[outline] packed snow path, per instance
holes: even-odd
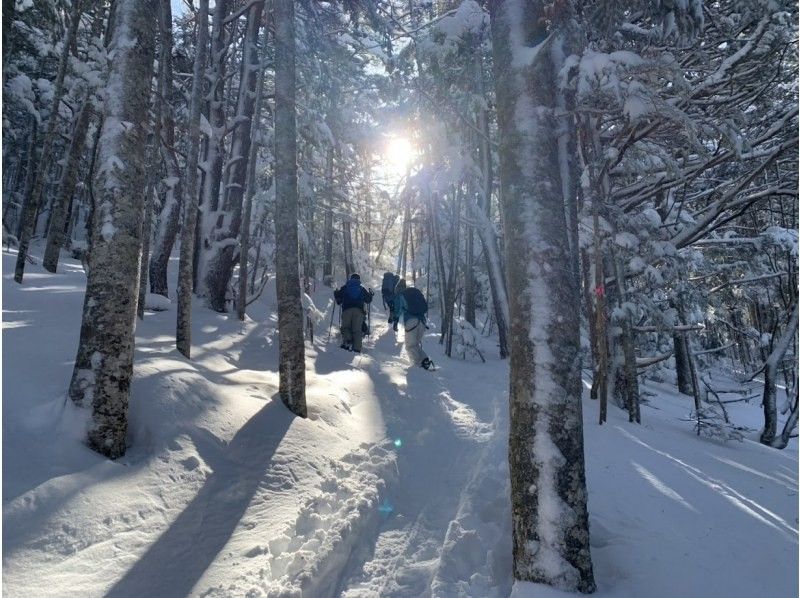
[[[445,359],[432,329],[425,346],[443,369],[433,373],[408,367],[399,336],[387,328],[379,309],[373,308],[373,332],[361,356],[339,350],[336,333],[327,341],[327,318],[307,348],[309,419],[293,418],[277,399],[277,346],[274,293],[254,305],[247,323],[197,307],[195,311],[193,360],[186,360],[174,350],[174,310],[147,314],[138,327],[128,455],[112,463],[82,446],[79,415],[64,400],[78,338],[85,277],[79,264],[67,259],[56,276],[30,265],[24,286],[12,283],[14,252],[3,254],[3,586],[4,596],[135,596],[408,597],[507,597],[511,591],[510,520],[508,504],[506,366],[487,351],[487,364]],[[592,553],[600,598],[774,596],[797,596],[797,442],[781,452],[754,443],[761,414],[757,403],[730,405],[733,420],[753,428],[745,442],[720,443],[696,437],[685,420],[692,403],[666,382],[642,386],[649,396],[641,426],[629,425],[623,411],[611,407],[608,426],[596,426],[597,404],[584,400]],[[321,307],[330,300],[327,288],[313,297]],[[537,598],[562,595],[537,586]]]
[[[71,262],[57,276],[29,273],[27,287],[10,287],[6,297],[6,343],[20,343],[15,331],[26,331],[32,348],[40,343],[48,355],[48,375],[37,374],[29,355],[4,353],[6,397],[17,392],[40,401],[30,411],[24,402],[5,402],[5,443],[27,458],[6,459],[4,497],[4,578],[9,595],[58,595],[53,586],[88,595],[127,596],[294,596],[413,596],[431,594],[431,589],[483,575],[488,594],[510,591],[509,580],[493,581],[496,550],[487,553],[474,532],[467,539],[470,553],[466,561],[456,553],[463,541],[455,521],[464,511],[492,438],[500,442],[492,483],[497,530],[488,519],[486,542],[497,544],[507,515],[502,505],[505,488],[504,434],[494,435],[505,389],[471,364],[455,362],[436,374],[409,368],[401,344],[378,308],[373,310],[373,333],[360,356],[340,349],[335,331],[330,341],[320,330],[314,345],[307,344],[309,419],[293,418],[276,397],[277,336],[273,305],[262,305],[262,318],[242,324],[227,316],[196,309],[193,360],[184,360],[173,348],[174,311],[147,314],[137,331],[136,377],[131,404],[131,449],[122,460],[107,462],[79,445],[77,414],[63,399],[80,324],[83,272]],[[469,562],[466,579],[448,569]],[[459,389],[448,388],[445,372],[460,379]],[[46,341],[47,329],[61,332]],[[436,344],[433,329],[426,343]]]

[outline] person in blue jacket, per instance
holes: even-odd
[[[361,285],[359,274],[353,273],[347,283],[334,292],[334,297],[337,304],[341,305],[341,329],[342,341],[341,348],[359,353],[362,349],[363,327],[365,316],[365,304],[371,303],[373,296],[372,289],[368,290]]]
[[[420,291],[414,287],[407,287],[405,279],[400,279],[396,287],[393,302],[395,318],[404,323],[405,336],[404,340],[406,351],[413,364],[421,367],[427,370],[434,369],[434,365],[421,346],[427,327],[426,321],[427,309],[427,303]]]

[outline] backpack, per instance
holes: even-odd
[[[400,277],[390,272],[385,272],[383,278],[381,289],[383,296],[390,296],[394,294],[394,290],[396,285]]]
[[[351,301],[360,303],[361,301],[362,288],[360,282],[354,279],[350,279],[344,287],[345,292]]]
[[[406,303],[406,311],[411,315],[419,318],[424,321],[425,316],[428,310],[428,305],[424,296],[420,290],[415,287],[408,287],[403,292]]]

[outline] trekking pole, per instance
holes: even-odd
[[[336,308],[336,304],[335,301],[332,308],[331,321],[330,319],[329,332],[327,342],[329,342],[331,337],[332,325]]]

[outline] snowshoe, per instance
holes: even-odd
[[[426,358],[421,362],[421,367],[429,371],[435,371],[437,368],[433,361],[428,358]]]

